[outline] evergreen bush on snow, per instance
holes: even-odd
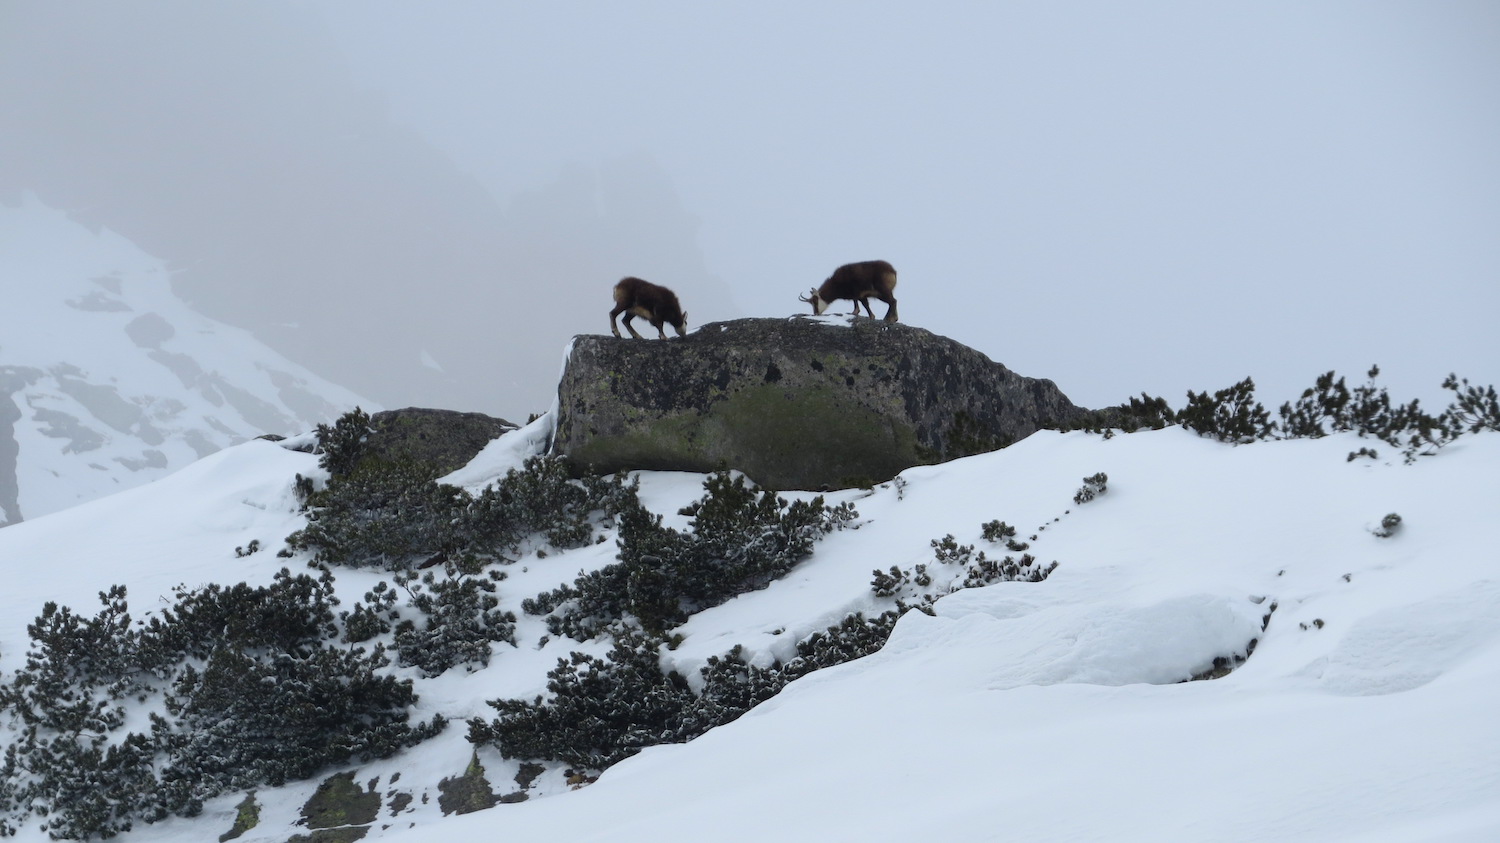
[[[357,407],[335,421],[334,425],[318,424],[315,431],[318,442],[319,464],[335,478],[345,477],[351,473],[364,454],[369,435],[373,433],[368,413]]]
[[[469,519],[473,532],[496,534],[505,548],[518,548],[533,535],[541,535],[553,548],[566,549],[584,546],[593,540],[595,514],[603,523],[610,523],[624,511],[637,505],[638,481],[626,482],[623,475],[604,477],[586,475],[576,480],[570,479],[567,461],[560,457],[537,456],[526,459],[521,470],[511,470],[499,483],[485,489],[474,501]]]
[[[313,565],[373,566],[393,571],[396,589],[383,583],[343,615],[347,642],[371,641],[386,635],[402,666],[415,666],[431,677],[460,664],[487,666],[493,642],[514,643],[514,614],[499,610],[496,585],[504,575],[490,566],[530,549],[578,547],[592,541],[597,526],[612,524],[624,511],[640,512],[635,483],[626,483],[623,477],[570,479],[565,459],[535,456],[478,494],[435,482],[428,471],[412,463],[391,463],[366,457],[350,474],[335,478],[308,498],[308,526],[288,537],[289,547],[314,551]],[[398,607],[398,592],[410,598]]]
[[[734,719],[802,675],[867,655],[883,646],[899,617],[912,608],[924,609],[943,592],[1003,581],[1041,581],[1057,567],[1039,565],[1030,554],[994,560],[949,536],[932,542],[935,565],[918,565],[912,573],[893,565],[889,574],[877,570],[872,588],[882,597],[895,598],[895,607],[872,619],[858,613],[799,642],[794,660],[764,667],[747,664],[739,647],[709,660],[700,670],[702,690],[695,693],[680,674],[661,670],[659,651],[665,643],[665,625],[638,631],[628,621],[641,619],[629,593],[646,571],[656,577],[648,606],[657,620],[671,616],[662,608],[685,604],[671,569],[663,565],[631,571],[622,563],[530,603],[530,610],[550,610],[569,600],[574,613],[558,613],[571,631],[614,631],[614,646],[607,659],[574,651],[548,674],[547,694],[531,700],[490,700],[498,715],[493,720],[471,719],[468,736],[472,743],[493,745],[508,759],[560,761],[582,770],[599,771],[653,744],[683,742]],[[776,533],[771,527],[785,517],[785,502],[756,495],[740,480],[717,474],[706,483],[706,498],[682,511],[695,518],[693,535],[662,529],[659,518],[643,512],[622,515],[621,557],[657,562],[691,555],[698,530],[714,537],[703,544],[719,554],[735,535]],[[1015,529],[998,520],[982,526],[987,540],[1014,543]],[[801,524],[825,532],[841,517],[853,517],[852,511]],[[957,567],[946,585],[935,588],[930,568]],[[627,596],[611,604],[608,583],[622,584]],[[684,564],[678,570],[708,576],[704,569]],[[920,597],[914,606],[901,598]]]
[[[284,568],[269,586],[211,586],[197,590],[177,589],[174,605],[143,623],[131,623],[123,586],[100,595],[104,608],[91,619],[49,602],[29,629],[31,643],[26,664],[0,691],[0,710],[16,732],[0,766],[0,834],[13,832],[33,818],[51,836],[67,839],[103,838],[170,815],[196,815],[205,800],[228,790],[305,778],[330,765],[389,754],[438,733],[443,719],[409,725],[409,710],[416,699],[410,680],[399,681],[381,670],[389,663],[380,647],[370,650],[340,645],[330,576],[293,575]],[[139,705],[149,714],[147,731],[126,731],[125,705]]]
[[[500,610],[495,586],[504,576],[498,571],[485,572],[477,560],[466,557],[446,564],[443,579],[428,571],[417,583],[414,573],[397,574],[397,583],[412,592],[410,605],[425,616],[421,627],[411,620],[400,621],[395,628],[395,643],[401,664],[419,668],[427,677],[436,676],[459,664],[488,666],[492,641],[515,644],[515,614]]]
[[[1500,431],[1500,399],[1494,386],[1481,387],[1471,386],[1466,378],[1461,379],[1455,374],[1450,373],[1441,386],[1455,394],[1454,401],[1444,413],[1449,429],[1456,435],[1462,432],[1477,432],[1483,430]]]
[[[575,651],[548,673],[548,701],[495,700],[489,703],[500,715],[490,724],[476,718],[470,721],[469,741],[495,744],[507,758],[558,760],[582,769],[601,770],[651,745],[684,741],[690,737],[683,715],[694,695],[681,675],[661,670],[656,651],[660,638],[637,635],[618,636],[607,660]]]
[[[161,774],[164,807],[173,813],[196,814],[205,799],[227,791],[308,778],[330,764],[386,757],[441,730],[441,720],[413,728],[408,723],[407,709],[417,700],[411,682],[375,672],[388,663],[382,651],[320,647],[303,656],[248,652],[228,647],[215,650],[201,671],[189,665],[173,685],[165,703],[173,721],[158,723],[158,740],[169,759]]]
[[[635,502],[635,487],[618,477],[571,480],[562,457],[533,457],[476,496],[458,487],[435,482],[431,469],[415,463],[366,459],[347,475],[333,477],[325,488],[307,497],[308,525],[287,538],[289,548],[314,551],[316,563],[401,570],[465,555],[487,562],[507,562],[537,536],[558,549],[576,547],[592,541],[596,515],[605,522]]]
[[[463,489],[435,482],[429,469],[410,462],[394,463],[371,459],[360,464],[351,474],[334,477],[324,489],[313,492],[307,500],[308,525],[287,538],[289,548],[314,551],[316,563],[397,570],[415,566],[439,554],[464,551],[498,553],[499,548],[485,546],[483,538],[466,534],[464,519],[471,501]]]
[[[1131,397],[1126,403],[1085,413],[1079,419],[1060,428],[1062,430],[1083,430],[1091,432],[1103,432],[1107,434],[1114,429],[1132,432],[1145,429],[1158,430],[1178,422],[1178,415],[1164,398],[1151,396],[1143,392],[1139,398]]]
[[[1204,436],[1235,444],[1245,444],[1269,437],[1275,429],[1275,423],[1270,421],[1268,411],[1254,399],[1254,382],[1248,378],[1211,396],[1206,392],[1200,394],[1189,390],[1187,404],[1177,415],[1183,426]]]
[[[820,496],[812,500],[792,502],[746,483],[743,476],[720,472],[705,479],[705,496],[679,513],[693,518],[686,533],[662,526],[662,518],[635,502],[618,514],[620,562],[580,576],[572,583],[523,602],[523,610],[532,615],[547,615],[550,631],[585,641],[626,619],[651,632],[662,632],[686,620],[688,616],[746,592],[763,588],[811,553],[814,543],[828,532],[848,524],[858,514],[847,504],[830,508]]]
[[[1451,373],[1441,386],[1454,393],[1453,402],[1437,416],[1427,413],[1416,399],[1403,404],[1392,400],[1386,388],[1376,383],[1380,367],[1372,366],[1364,384],[1351,388],[1333,370],[1323,374],[1294,402],[1285,402],[1279,410],[1280,422],[1273,422],[1260,403],[1254,400],[1254,384],[1250,378],[1211,396],[1188,391],[1188,406],[1176,416],[1186,428],[1221,441],[1242,444],[1269,438],[1317,438],[1334,433],[1352,432],[1362,437],[1373,437],[1401,450],[1406,462],[1434,453],[1464,433],[1500,429],[1500,405],[1494,387],[1475,387]],[[1350,456],[1375,456],[1375,450],[1364,447]]]
[[[1078,490],[1073,499],[1075,504],[1080,505],[1093,501],[1097,497],[1106,493],[1108,489],[1108,476],[1102,471],[1088,477],[1083,478],[1084,485]]]
[[[344,632],[341,640],[346,643],[361,643],[391,632],[394,624],[401,619],[396,606],[399,591],[381,580],[364,595],[364,602],[356,601],[350,610],[339,613]]]
[[[1026,553],[1017,558],[1009,555],[995,560],[970,545],[960,545],[952,534],[931,541],[936,566],[918,564],[910,571],[894,565],[886,573],[875,569],[870,590],[879,598],[898,598],[898,605],[905,606],[907,600],[915,600],[918,608],[930,604],[942,596],[962,588],[976,588],[1000,582],[1040,582],[1052,573],[1058,564],[1040,565],[1032,554]],[[1004,522],[994,521],[981,526],[984,537],[994,543],[1004,539],[1011,550],[1025,550],[1029,545],[1014,541],[1015,530]],[[934,576],[934,570],[945,571],[948,566],[959,570],[942,577]]]
[[[1376,385],[1379,368],[1375,366],[1369,369],[1367,382],[1351,390],[1341,376],[1335,380],[1335,372],[1330,371],[1318,377],[1313,388],[1307,389],[1295,403],[1289,402],[1281,406],[1282,429],[1286,438],[1318,438],[1330,433],[1354,432],[1363,437],[1370,436],[1402,449],[1408,463],[1419,455],[1433,453],[1461,433],[1463,425],[1455,418],[1456,406],[1437,416],[1427,414],[1416,399],[1405,404],[1393,403],[1386,388]],[[1458,391],[1453,375],[1443,385]]]
[[[131,733],[113,742],[108,737],[125,723],[124,696],[139,693],[144,686],[135,654],[138,636],[131,626],[124,587],[117,586],[99,595],[104,608],[94,618],[85,618],[50,601],[28,629],[31,642],[26,661],[8,686],[0,687],[0,707],[17,728],[18,738],[6,747],[0,775],[0,835],[9,835],[31,814],[43,817],[43,828],[56,837],[83,839],[92,835],[109,836],[130,828],[142,795],[152,795],[156,781],[150,764],[154,755],[148,736]]]
[[[607,659],[573,651],[548,674],[547,695],[530,700],[493,700],[488,703],[499,715],[489,722],[476,717],[469,722],[468,738],[472,743],[494,745],[506,759],[556,760],[585,771],[600,771],[652,745],[685,742],[736,718],[802,675],[867,655],[884,645],[900,612],[892,610],[872,620],[858,613],[799,642],[797,659],[760,668],[746,663],[738,646],[723,656],[710,658],[700,672],[703,691],[695,693],[679,673],[661,670],[659,654],[663,638],[629,631],[618,636]]]

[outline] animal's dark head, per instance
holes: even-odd
[[[799,296],[799,301],[811,304],[813,315],[821,315],[830,303],[820,297],[817,288],[811,288],[808,296]]]

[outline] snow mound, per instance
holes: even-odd
[[[554,414],[550,412],[542,415],[523,427],[505,433],[488,443],[468,464],[441,478],[438,482],[478,491],[504,478],[509,471],[521,469],[526,459],[544,453],[552,435]]]
[[[1381,695],[1405,692],[1427,685],[1470,661],[1480,653],[1500,651],[1500,582],[1486,579],[1465,588],[1400,607],[1383,610],[1358,619],[1329,655],[1317,658],[1298,674],[1329,693],[1348,695]]]
[[[1213,667],[1215,658],[1244,657],[1249,642],[1261,634],[1261,610],[1247,600],[1199,594],[1173,598],[1145,606],[1121,604],[1083,604],[1040,607],[1034,612],[1016,613],[1017,605],[1003,594],[1026,587],[1001,585],[980,589],[965,589],[938,602],[936,618],[912,612],[901,619],[882,652],[895,659],[906,653],[928,653],[955,661],[944,674],[989,690],[1071,683],[1117,686],[1138,683],[1163,684],[1182,682]]]

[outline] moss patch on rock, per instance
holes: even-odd
[[[301,812],[307,826],[312,829],[335,830],[341,833],[359,831],[358,836],[347,838],[352,840],[363,837],[368,828],[355,828],[375,822],[381,803],[380,795],[372,790],[365,790],[354,782],[354,772],[348,772],[332,776],[321,783],[313,795],[302,808]],[[334,838],[311,838],[320,843]]]
[[[475,751],[468,766],[462,775],[441,780],[438,785],[440,809],[444,815],[468,813],[493,807],[499,800],[492,790],[484,769]]]
[[[251,790],[237,807],[236,819],[230,830],[218,838],[221,843],[238,838],[259,824],[259,805],[255,798],[255,794]]]
[[[357,826],[331,829],[321,829],[306,835],[296,835],[288,839],[288,843],[352,843],[363,839],[369,832],[369,826]]]

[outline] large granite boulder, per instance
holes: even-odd
[[[365,456],[391,462],[415,462],[427,468],[436,476],[447,474],[465,465],[492,440],[518,427],[511,422],[482,414],[433,409],[407,408],[398,410],[376,412],[370,418],[371,434],[365,443]]]
[[[824,316],[738,320],[710,324],[683,338],[644,341],[589,334],[574,339],[559,387],[559,407],[553,452],[567,455],[581,468],[605,473],[631,469],[708,471],[732,467],[774,490],[837,488],[883,481],[907,468],[1003,447],[1043,427],[1073,421],[1086,412],[1069,401],[1051,381],[1022,377],[971,348],[920,328],[879,320]]]

